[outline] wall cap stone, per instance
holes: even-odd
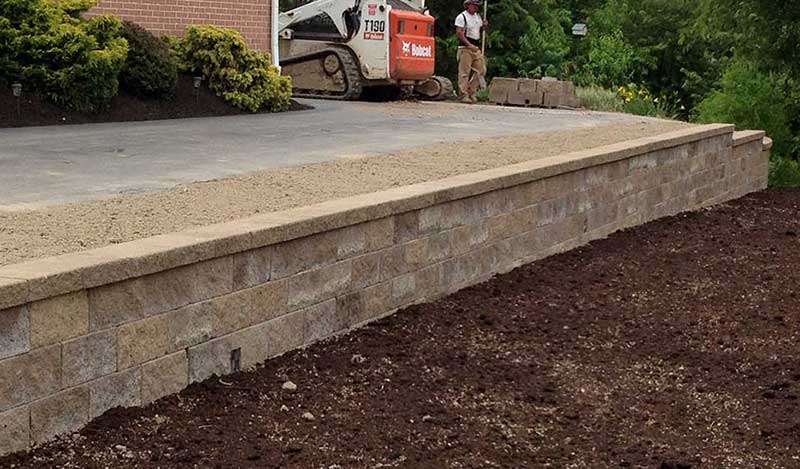
[[[467,174],[337,200],[191,229],[177,233],[161,235],[120,244],[0,267],[0,310],[49,297],[95,287],[265,246],[351,225],[378,219],[442,203],[580,170],[592,166],[610,163],[712,137],[734,134],[734,125],[712,124],[692,127],[673,132]],[[764,137],[764,132],[738,132],[735,142],[752,141]]]
[[[746,130],[742,131],[738,131],[734,132],[733,137],[733,146],[735,147],[743,145],[755,141],[762,140],[766,137],[766,133],[763,131]]]

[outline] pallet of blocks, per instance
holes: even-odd
[[[574,84],[570,81],[563,81],[548,77],[541,79],[511,78],[497,77],[492,80],[489,87],[489,98],[490,102],[500,105],[522,106],[527,107],[564,108],[575,108],[579,107]]]

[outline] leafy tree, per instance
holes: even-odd
[[[613,88],[630,83],[634,71],[633,67],[634,63],[635,53],[632,47],[626,43],[622,32],[618,30],[613,33],[601,36],[591,42],[586,62],[578,71],[573,78],[581,85],[597,85],[608,88]]]

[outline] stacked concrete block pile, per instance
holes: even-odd
[[[212,376],[228,374],[388,314],[408,305],[442,296],[540,258],[585,244],[622,228],[713,203],[722,202],[766,187],[768,149],[760,132],[733,134],[732,126],[705,126],[663,135],[330,202],[52,258],[0,267],[0,454],[21,450],[79,428],[112,407],[145,405]]]
[[[553,108],[562,107],[577,108],[579,104],[575,92],[575,85],[570,81],[561,81],[550,78],[539,79],[511,78],[494,78],[489,87],[490,101],[496,104],[505,105],[541,107]]]

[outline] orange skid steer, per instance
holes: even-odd
[[[399,96],[413,94],[424,99],[440,100],[453,95],[453,85],[447,78],[434,76],[435,59],[434,18],[427,13],[424,0],[314,0],[280,14],[278,21],[281,72],[293,78],[293,91],[296,96],[349,100],[359,99],[363,94],[377,90],[393,90]]]

